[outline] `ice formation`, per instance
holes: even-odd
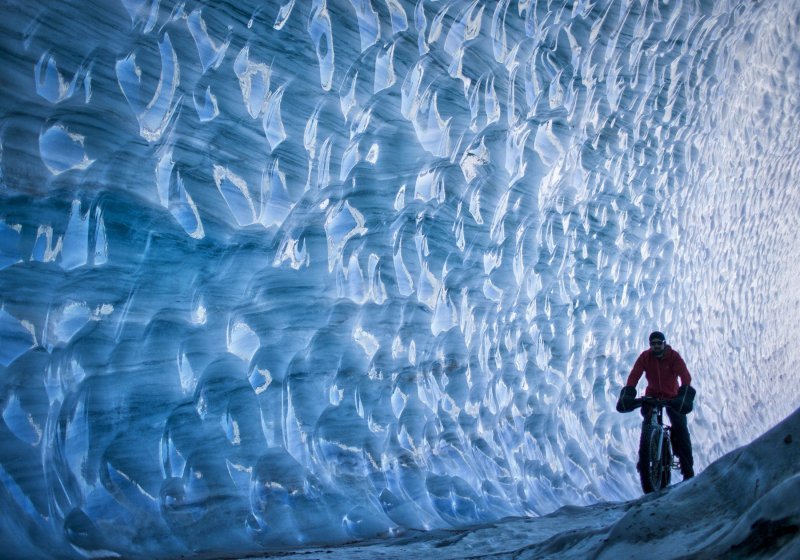
[[[752,442],[721,457],[696,477],[669,487],[664,491],[621,502],[602,502],[588,506],[564,506],[552,514],[534,517],[509,517],[473,526],[407,534],[395,539],[379,539],[321,547],[310,546],[291,551],[264,552],[256,557],[265,560],[398,560],[422,558],[430,560],[456,560],[485,558],[493,560],[539,560],[556,558],[563,560],[612,560],[651,557],[673,560],[703,558],[768,558],[778,560],[791,560],[800,557],[800,441],[800,412],[799,408],[789,417]]]
[[[700,466],[765,430],[800,404],[792,319],[798,315],[800,140],[795,122],[800,106],[800,9],[790,3],[698,0],[545,1],[325,0],[232,3],[161,0],[11,2],[0,20],[0,540],[23,555],[136,556],[249,551],[398,534],[409,529],[443,528],[638,495],[633,462],[639,423],[612,410],[617,391],[650,330],[659,327],[687,360],[700,396],[691,422]]]

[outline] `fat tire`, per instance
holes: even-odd
[[[643,428],[640,439],[639,460],[639,465],[638,467],[642,489],[645,494],[653,492],[661,489],[663,480],[663,467],[662,458],[657,456],[658,452],[658,443],[660,432],[651,425],[648,425]]]
[[[662,465],[661,488],[665,488],[669,486],[671,482],[673,456],[670,439],[665,432],[664,437],[664,441],[662,447]]]

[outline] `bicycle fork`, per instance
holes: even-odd
[[[652,428],[658,432],[658,444],[656,457],[658,457],[660,462],[662,456],[664,440],[664,429],[659,425],[657,425]]]
[[[658,439],[657,456],[660,461],[663,456],[664,446],[665,439],[669,438],[671,443],[671,436],[670,427],[664,425],[662,420],[661,411],[654,414],[654,418],[651,419],[651,427],[658,432]],[[675,454],[674,449],[670,449],[670,455],[671,461],[667,468],[680,469],[680,462]]]

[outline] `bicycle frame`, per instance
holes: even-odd
[[[663,449],[664,439],[670,437],[671,426],[663,424],[663,405],[652,406],[650,418],[650,424],[654,430],[658,430],[659,436],[658,455],[661,456]]]
[[[671,426],[663,424],[663,408],[669,405],[669,401],[645,397],[636,401],[637,407],[650,406],[649,416],[643,420],[643,443],[647,434],[646,443],[648,447],[648,464],[641,468],[648,468],[646,473],[640,471],[643,489],[646,493],[663,488],[669,485],[671,479],[670,470],[676,467],[670,443]],[[643,460],[641,455],[642,448],[640,443],[640,466]],[[655,445],[655,449],[650,448]]]

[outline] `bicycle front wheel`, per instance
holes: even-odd
[[[671,482],[673,454],[671,448],[670,440],[667,434],[665,433],[663,438],[661,460],[662,469],[661,472],[661,488],[665,488],[669,486]]]
[[[649,426],[643,429],[640,440],[639,459],[639,472],[641,484],[644,493],[650,493],[661,489],[664,482],[664,478],[663,473],[664,467],[662,459],[659,455],[659,442],[661,438],[661,430],[653,426]]]

